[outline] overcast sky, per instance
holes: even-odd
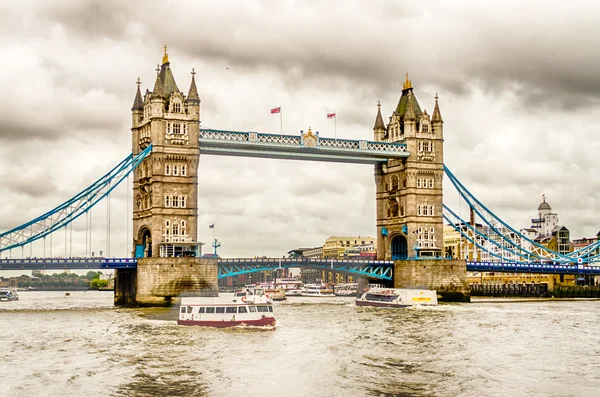
[[[187,95],[191,68],[195,67],[203,127],[279,133],[279,118],[268,110],[282,105],[284,133],[295,134],[310,126],[325,136],[334,136],[334,122],[326,119],[326,112],[337,112],[337,137],[371,139],[379,99],[386,121],[398,102],[405,73],[409,72],[419,104],[431,114],[436,91],[444,121],[446,166],[489,208],[516,227],[527,227],[544,195],[573,238],[595,235],[600,229],[600,163],[600,51],[600,4],[593,1],[422,1],[200,1],[55,1],[0,2],[0,88],[0,232],[19,225],[63,202],[98,178],[131,151],[130,122],[137,77],[151,91],[165,43],[177,85]],[[199,239],[210,244],[212,232],[208,225],[215,222],[221,256],[283,255],[292,248],[319,246],[330,235],[376,235],[373,166],[207,156],[202,156],[199,169]],[[112,201],[111,255],[120,256],[127,253],[126,188],[118,188]],[[106,205],[101,203],[93,212],[92,250],[106,250]],[[73,255],[85,254],[84,219],[75,226]],[[444,202],[458,210],[457,193],[445,183]],[[64,233],[53,237],[53,255],[64,255]],[[42,255],[43,243],[35,243],[32,253]]]

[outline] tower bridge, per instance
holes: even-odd
[[[568,254],[552,251],[511,227],[487,208],[443,165],[443,122],[436,94],[431,115],[421,108],[407,74],[397,105],[385,123],[378,103],[372,140],[336,139],[322,137],[310,128],[296,135],[200,128],[201,106],[193,69],[187,96],[176,85],[166,49],[152,89],[142,93],[139,78],[132,108],[132,153],[107,174],[72,198],[40,217],[0,234],[0,255],[25,246],[59,231],[64,231],[66,240],[67,226],[90,210],[128,176],[133,176],[133,258],[40,258],[0,259],[0,270],[41,269],[115,269],[115,303],[120,305],[161,304],[187,288],[206,295],[216,294],[217,278],[288,267],[308,267],[338,271],[390,283],[396,287],[416,287],[436,289],[440,293],[460,300],[468,298],[466,270],[529,273],[600,274],[600,241]],[[219,155],[366,164],[374,167],[377,235],[377,259],[368,261],[285,259],[199,258],[202,243],[198,242],[198,168],[200,155]],[[468,262],[443,258],[443,232],[444,220],[451,225],[469,242],[472,252],[483,252],[488,256],[484,262]],[[446,175],[471,210],[469,222],[443,204],[442,182]],[[478,228],[477,218],[486,226],[486,234]]]

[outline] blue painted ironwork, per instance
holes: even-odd
[[[14,259],[0,259],[0,270],[66,270],[102,269],[114,269],[137,268],[137,258],[106,258],[100,257],[98,258],[36,258]]]
[[[247,132],[206,129],[200,129],[199,137],[200,149],[200,154],[207,154],[248,157],[264,157],[278,159],[289,159],[370,164],[385,162],[389,159],[407,158],[410,154],[405,144],[399,143],[341,139],[323,138],[314,135],[310,141],[302,135],[282,135],[253,132]]]
[[[555,274],[577,274],[600,275],[600,266],[573,264],[550,263],[530,262],[523,262],[519,263],[509,262],[467,262],[467,271],[497,272],[520,273]]]
[[[29,244],[46,236],[55,231],[64,227],[88,211],[96,204],[104,198],[132,172],[151,151],[153,145],[149,145],[146,149],[135,156],[131,154],[110,171],[88,187],[67,201],[33,220],[0,234],[0,254],[4,251]]]
[[[310,259],[303,258],[295,259],[282,259],[272,258],[250,259],[218,258],[219,278],[292,267],[311,268],[340,272],[367,278],[385,280],[393,280],[394,261]],[[15,259],[0,259],[0,270],[21,270],[25,271],[38,270],[62,270],[113,269],[137,269],[137,258],[110,258],[98,257],[96,258],[37,258]],[[478,271],[508,273],[570,274],[579,274],[600,275],[600,266],[589,265],[534,262],[479,262],[469,261],[467,265],[467,271]]]
[[[465,200],[469,206],[487,226],[492,233],[492,238],[488,237],[485,239],[490,242],[495,241],[496,237],[508,243],[510,247],[502,246],[502,250],[512,255],[511,261],[518,261],[524,258],[531,258],[543,260],[549,260],[567,263],[572,262],[572,258],[543,246],[529,238],[510,226],[491,211],[476,198],[452,173],[445,165],[444,167],[445,173],[459,193],[461,198]],[[489,248],[484,248],[487,252],[491,252]],[[467,223],[461,220],[462,225]],[[464,235],[462,228],[460,232]],[[446,206],[445,210],[449,210]]]
[[[345,273],[356,276],[384,280],[393,280],[393,261],[361,260],[343,260],[300,258],[295,259],[287,258],[265,258],[231,259],[223,258],[218,260],[219,264],[219,278],[272,270],[283,268],[299,267],[302,268],[312,268]]]

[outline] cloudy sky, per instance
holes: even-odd
[[[544,195],[574,237],[595,235],[600,228],[600,163],[600,51],[600,6],[592,1],[422,1],[214,1],[191,2],[175,1],[42,0],[0,3],[0,51],[2,55],[0,117],[0,232],[21,224],[64,201],[106,172],[131,151],[130,125],[136,78],[141,77],[143,90],[152,86],[165,43],[179,89],[187,93],[193,66],[201,99],[202,125],[210,128],[279,132],[279,118],[268,113],[271,107],[282,106],[284,133],[294,134],[310,126],[325,136],[334,136],[334,122],[326,119],[326,112],[337,112],[337,137],[370,139],[379,99],[386,120],[398,102],[405,73],[409,72],[419,104],[431,113],[437,91],[445,129],[445,164],[492,210],[516,227],[526,227]],[[318,246],[330,235],[376,235],[373,166],[202,156],[199,171],[199,239],[208,243],[213,238],[208,224],[215,222],[222,256],[282,255],[292,248]],[[122,186],[111,201],[111,255],[127,255],[127,190]],[[106,250],[106,206],[100,203],[93,213],[92,250]],[[73,255],[85,253],[84,219],[74,227]],[[52,241],[54,255],[64,255],[64,234],[59,233]],[[457,209],[457,194],[447,182],[444,201]],[[35,243],[32,253],[42,255],[43,243]]]

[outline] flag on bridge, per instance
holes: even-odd
[[[281,112],[281,107],[275,107],[277,108],[272,108],[271,110],[271,114],[276,114]]]
[[[336,118],[336,113],[327,113],[327,118],[329,119]]]
[[[209,228],[214,228],[215,226],[214,222],[213,224],[211,224],[210,223]]]

